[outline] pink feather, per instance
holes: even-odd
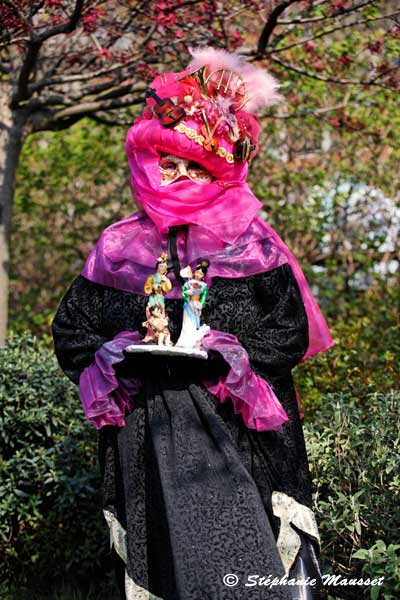
[[[234,54],[229,53],[223,50],[207,47],[190,49],[193,58],[188,67],[191,71],[205,65],[209,65],[212,70],[223,68],[231,70],[240,76],[245,84],[247,89],[248,99],[242,109],[252,114],[256,114],[266,107],[283,102],[284,98],[278,92],[279,85],[276,79],[265,70],[246,62],[244,58]]]

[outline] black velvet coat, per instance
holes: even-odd
[[[271,494],[273,490],[281,491],[307,507],[311,507],[311,485],[303,434],[291,373],[309,346],[307,317],[297,283],[288,264],[268,272],[236,279],[213,278],[202,320],[213,328],[234,334],[248,352],[253,370],[272,385],[289,418],[281,431],[258,432],[245,427],[240,415],[235,415],[230,398],[223,404],[207,392],[201,381],[221,375],[228,367],[218,354],[211,353],[209,360],[128,356],[118,367],[118,376],[141,378],[143,385],[123,428],[108,426],[99,431],[100,462],[103,475],[104,509],[115,518],[119,533],[124,536],[123,551],[117,551],[127,572],[126,598],[161,598],[165,600],[187,600],[261,598],[286,599],[300,597],[286,587],[243,586],[248,574],[282,576],[284,572],[276,549],[279,521],[272,513]],[[145,320],[146,297],[98,285],[80,276],[73,283],[60,304],[52,326],[57,358],[66,375],[77,384],[83,369],[93,363],[95,351],[121,331],[144,331],[140,324]],[[179,337],[182,320],[183,301],[165,299],[173,342]],[[240,582],[234,586],[224,585],[223,575],[236,573]],[[314,548],[303,536],[302,549],[308,543],[316,564]]]

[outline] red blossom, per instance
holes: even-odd
[[[176,25],[177,23],[177,18],[175,14],[171,13],[166,13],[162,11],[159,13],[157,13],[151,17],[151,19],[160,25],[167,27],[172,27]]]
[[[6,29],[10,30],[21,29],[26,29],[26,25],[15,12],[13,7],[4,5],[0,7],[0,27]]]
[[[52,14],[54,15],[50,15],[51,20],[52,18],[53,23],[57,25],[63,23],[64,21],[64,20],[60,15],[56,15]]]
[[[102,48],[98,50],[97,55],[98,58],[102,58],[106,60],[110,59],[111,57],[111,53],[109,49],[107,48]]]
[[[394,70],[388,79],[388,82],[391,87],[395,89],[398,89],[400,86],[400,80],[399,76],[396,75]]]
[[[157,49],[154,41],[150,41],[147,45],[145,49],[145,50],[148,54],[153,55],[153,56],[157,54]]]
[[[142,76],[145,81],[150,81],[154,79],[156,75],[156,70],[145,63],[139,63],[139,64],[136,69],[138,73]]]
[[[95,29],[97,21],[100,17],[105,15],[105,10],[100,8],[91,8],[82,18],[82,22],[84,30],[88,33],[93,33]]]
[[[384,44],[382,40],[378,40],[368,43],[367,47],[370,52],[374,54],[380,54],[382,53],[384,48]]]
[[[336,117],[332,117],[334,118],[330,118],[329,121],[334,127],[340,127],[341,123],[341,121]]]
[[[349,0],[330,0],[330,7],[333,11],[343,9],[349,6]]]
[[[311,53],[313,53],[315,49],[315,45],[312,41],[308,41],[303,44],[303,48],[306,52]]]
[[[383,73],[389,69],[389,67],[388,63],[384,62],[382,62],[377,66],[376,71],[379,73]]]
[[[158,2],[155,7],[156,11],[167,11],[172,9],[173,4],[174,3],[169,0],[165,0],[165,1]]]
[[[235,49],[242,45],[244,41],[244,39],[240,31],[240,30],[237,29],[232,32],[231,37],[231,41],[232,49]]]
[[[318,61],[314,63],[313,64],[314,68],[318,71],[322,71],[324,69],[324,65],[322,61]]]
[[[80,64],[81,60],[79,56],[75,54],[69,54],[66,59],[69,64],[72,65],[76,64]]]
[[[344,54],[339,58],[337,62],[343,66],[349,66],[353,61],[353,59],[348,55]]]
[[[396,25],[390,29],[389,32],[390,35],[395,38],[400,38],[400,25]]]

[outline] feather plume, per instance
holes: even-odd
[[[254,115],[256,115],[266,107],[283,102],[284,98],[278,92],[279,85],[276,79],[265,70],[246,62],[243,57],[210,47],[189,49],[193,58],[188,67],[191,71],[197,69],[204,65],[209,65],[211,70],[224,68],[232,71],[241,77],[246,86],[248,99],[243,107],[244,110]]]

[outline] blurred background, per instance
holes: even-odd
[[[323,572],[355,577],[386,577],[383,587],[330,586],[331,598],[400,598],[399,378],[399,277],[400,179],[399,169],[400,9],[397,1],[381,0],[156,1],[6,0],[0,3],[0,265],[0,394],[0,597],[5,600],[46,599],[113,599],[114,594],[106,526],[102,521],[95,431],[84,420],[77,392],[61,373],[53,357],[49,327],[61,296],[83,268],[84,260],[105,227],[137,210],[131,194],[123,141],[137,111],[142,109],[146,87],[158,72],[180,70],[189,62],[189,47],[209,44],[240,54],[277,76],[286,102],[263,115],[259,154],[250,167],[250,185],[264,206],[262,215],[276,230],[300,262],[332,330],[337,346],[295,368],[295,383],[301,397],[305,432],[315,492],[315,508],[321,531]]]

